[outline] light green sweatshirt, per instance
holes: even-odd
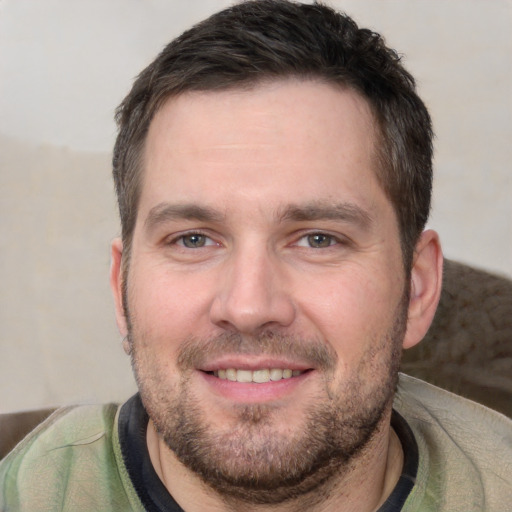
[[[419,463],[417,480],[403,508],[403,512],[512,512],[512,420],[489,409],[413,378],[401,375],[394,407],[407,421],[413,432],[419,448]],[[0,512],[108,511],[144,511],[143,507],[130,480],[121,453],[117,425],[120,406],[111,404],[99,406],[80,406],[60,409],[22,441],[0,464]]]

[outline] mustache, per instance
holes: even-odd
[[[301,337],[269,332],[247,336],[237,332],[235,333],[223,333],[206,339],[190,338],[184,341],[178,352],[177,365],[180,370],[199,368],[215,357],[220,357],[226,354],[262,355],[274,357],[285,357],[295,359],[307,364],[314,368],[326,371],[334,370],[339,357],[332,346],[326,342],[317,340],[305,339]]]

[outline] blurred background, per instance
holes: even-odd
[[[128,91],[135,76],[148,64],[168,41],[199,20],[234,2],[215,0],[1,0],[0,9],[0,413],[69,403],[123,400],[135,391],[129,360],[122,350],[108,284],[110,241],[120,233],[110,172],[111,149],[115,138],[114,109]],[[404,55],[404,63],[417,79],[419,92],[432,113],[436,135],[436,170],[433,210],[429,226],[439,230],[447,257],[512,277],[512,0],[333,0],[326,2],[354,17],[357,22],[384,34],[389,45]]]

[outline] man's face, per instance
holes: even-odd
[[[239,488],[247,500],[267,502],[309,490],[330,472],[343,469],[354,454],[361,454],[388,418],[407,315],[407,295],[396,215],[375,177],[374,125],[368,105],[356,93],[313,81],[281,81],[243,90],[186,93],[165,103],[152,122],[146,143],[143,182],[128,274],[127,295],[133,363],[142,399],[157,429],[178,458],[221,492],[236,495]]]

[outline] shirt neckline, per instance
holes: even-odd
[[[123,404],[119,416],[118,430],[120,445],[124,463],[133,486],[141,502],[148,512],[184,512],[170,494],[158,476],[151,462],[146,441],[146,435],[149,418],[138,393]],[[392,492],[377,512],[398,512],[402,509],[415,484],[417,475],[419,459],[418,446],[413,433],[407,422],[397,411],[392,410],[391,424],[401,443],[404,455],[404,461],[401,475]]]

